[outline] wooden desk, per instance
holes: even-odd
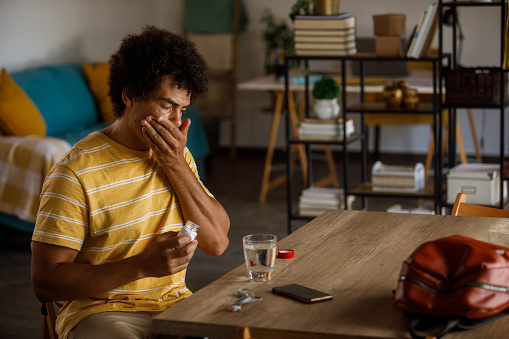
[[[276,99],[272,120],[269,141],[266,156],[259,199],[259,203],[264,203],[267,195],[270,190],[280,186],[286,182],[286,174],[283,174],[271,180],[270,177],[272,166],[274,151],[276,142],[280,119],[282,115],[284,104],[285,84],[275,79],[274,75],[267,75],[262,77],[239,83],[237,87],[240,90],[273,91]],[[306,85],[291,84],[289,94],[289,103],[288,112],[291,123],[292,133],[298,137],[298,124],[303,116],[303,111],[305,103],[305,97],[300,101],[299,113],[296,106],[296,93],[304,91]],[[339,183],[331,150],[328,146],[323,146],[328,160],[328,165],[330,173],[328,177],[314,185],[316,186],[324,186],[330,183],[335,187],[339,187]],[[296,145],[295,147],[298,154],[304,182],[307,185],[307,157],[303,145]]]
[[[156,332],[179,335],[204,336],[212,338],[234,338],[237,327],[248,326],[253,337],[261,339],[274,338],[409,338],[406,316],[394,305],[392,292],[396,286],[402,262],[423,242],[455,234],[462,234],[504,246],[509,246],[509,219],[405,214],[397,214],[382,212],[348,211],[336,211],[326,212],[279,242],[277,247],[295,249],[295,259],[277,259],[274,277],[270,282],[249,282],[244,264],[202,289],[189,298],[156,316],[154,322]],[[297,283],[333,294],[334,300],[315,304],[306,304],[270,293],[273,286]],[[447,339],[460,338],[505,338],[509,332],[509,317],[504,317],[477,329],[447,335]],[[257,296],[263,297],[263,301],[245,305],[239,313],[233,313],[227,310],[227,304],[236,300],[236,290],[249,287]]]

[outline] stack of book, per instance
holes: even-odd
[[[343,139],[343,126],[342,119],[338,119],[330,120],[306,118],[299,124],[299,137],[318,138],[336,138]],[[354,133],[355,129],[354,124],[352,119],[347,119],[346,128],[346,133],[347,137]]]
[[[416,58],[425,57],[428,53],[438,27],[438,4],[434,3],[428,6],[426,10],[422,13],[419,21],[413,32],[409,38],[408,44],[408,48],[405,55],[409,58]]]
[[[357,53],[356,42],[356,18],[348,13],[341,13],[343,14],[328,16],[317,16],[313,15],[297,16],[294,21],[294,34],[295,50],[297,55],[316,56],[337,56],[352,55]]]
[[[323,188],[311,187],[303,190],[299,202],[299,214],[305,216],[317,216],[328,210],[344,209],[344,190],[340,188]],[[347,209],[351,209],[353,203],[356,197],[350,195],[347,198]]]

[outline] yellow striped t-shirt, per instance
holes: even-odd
[[[52,169],[45,181],[41,195],[40,205],[32,240],[71,248],[79,251],[75,262],[97,265],[130,257],[141,252],[156,234],[171,231],[178,231],[184,223],[177,197],[166,175],[150,151],[136,151],[119,144],[100,132],[94,132],[75,145]],[[97,296],[63,303],[59,312],[56,328],[60,338],[66,338],[71,330],[86,316],[104,311],[161,311],[192,294],[185,286],[185,270],[176,274],[161,278],[143,278]],[[186,146],[184,155],[190,167],[198,178],[197,168],[192,156]],[[202,184],[207,194],[212,195]]]

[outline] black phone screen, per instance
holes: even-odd
[[[307,303],[314,303],[333,299],[333,297],[329,294],[306,287],[301,285],[295,284],[288,284],[290,285],[279,286],[272,289],[273,293],[279,294]]]

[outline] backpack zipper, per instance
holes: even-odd
[[[408,281],[414,283],[427,290],[434,293],[443,294],[449,293],[464,287],[475,287],[482,288],[488,290],[505,293],[509,293],[509,288],[502,286],[488,284],[484,283],[480,283],[476,282],[468,283],[453,290],[446,292],[442,292],[437,290],[414,278],[406,276],[400,276],[398,281]]]

